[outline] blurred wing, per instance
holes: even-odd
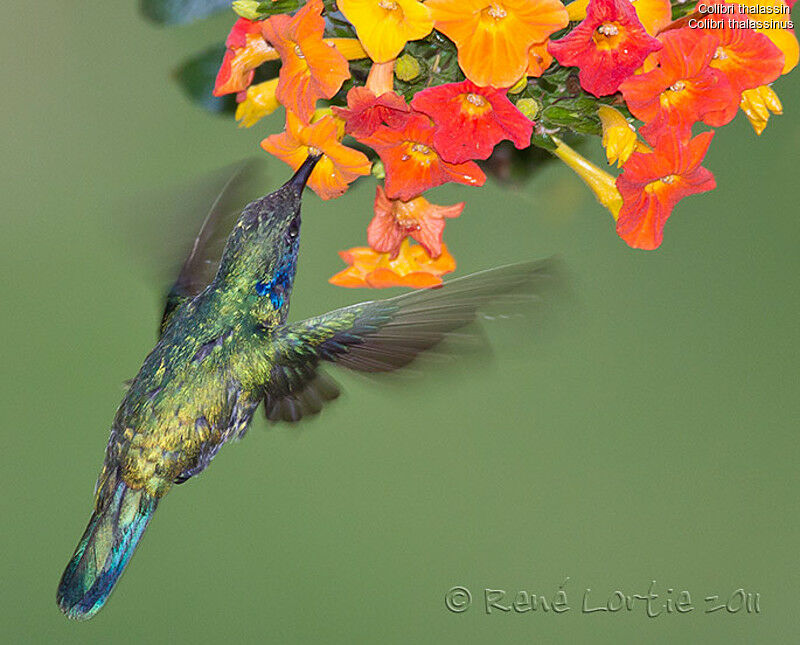
[[[318,412],[325,400],[325,388],[331,381],[318,370],[319,361],[328,361],[350,369],[366,372],[386,372],[405,366],[420,353],[434,346],[475,319],[477,312],[491,303],[515,309],[522,303],[539,300],[556,282],[559,264],[551,259],[505,266],[480,272],[446,283],[441,287],[415,291],[385,300],[360,303],[296,323],[284,325],[275,331],[272,339],[276,352],[275,362],[266,386],[265,409],[268,419],[296,421],[305,414]]]
[[[258,185],[262,175],[262,164],[254,159],[238,163],[230,173],[211,205],[175,281],[167,295],[160,328],[162,333],[175,310],[184,302],[201,292],[211,281],[218,270],[225,243],[234,223],[245,206],[263,192],[263,181]]]

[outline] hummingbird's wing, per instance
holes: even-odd
[[[175,281],[167,293],[165,305],[160,327],[160,334],[164,331],[174,311],[184,302],[200,293],[212,280],[218,270],[224,246],[234,222],[246,204],[263,192],[263,164],[256,159],[249,159],[233,166],[225,172],[226,178],[221,188],[208,209],[199,232],[192,242],[191,247]]]
[[[559,273],[557,260],[541,260],[498,267],[450,281],[440,287],[415,291],[389,299],[356,304],[299,322],[284,325],[275,330],[271,339],[277,355],[265,389],[265,413],[270,420],[297,421],[305,415],[318,412],[325,401],[338,396],[338,389],[318,368],[320,361],[328,361],[350,369],[366,372],[385,372],[405,366],[420,353],[432,347],[475,319],[477,312],[494,300],[516,306],[522,301],[541,300],[541,296],[556,285]]]

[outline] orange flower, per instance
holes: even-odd
[[[347,59],[332,45],[323,41],[324,21],[321,15],[323,7],[321,0],[309,0],[293,18],[283,14],[274,16],[262,22],[262,33],[264,38],[276,48],[282,61],[276,94],[278,101],[290,111],[294,112],[304,121],[308,122],[313,114],[316,101],[321,98],[330,98],[336,94],[344,81],[350,77]]]
[[[339,253],[340,257],[350,266],[330,278],[329,282],[338,286],[354,288],[359,287],[385,288],[394,286],[420,288],[434,287],[442,284],[441,276],[455,270],[456,265],[455,260],[443,244],[441,256],[435,259],[430,257],[422,246],[413,245],[406,239],[402,243],[396,257],[392,259],[388,253],[379,253],[369,247],[355,247]]]
[[[800,57],[800,47],[792,29],[774,28],[767,27],[756,29],[767,36],[785,55],[785,59],[782,74],[786,74],[796,66]],[[790,8],[794,3],[781,0],[737,0],[737,4],[747,5],[751,7],[761,6],[766,10],[771,10],[771,13],[755,14],[748,14],[748,18],[768,23],[772,21],[777,22],[784,22],[790,20],[790,14],[786,11],[787,4]]]
[[[374,250],[384,253],[389,253],[391,258],[397,257],[402,241],[407,237],[411,237],[422,245],[431,257],[438,258],[442,251],[442,237],[446,218],[454,218],[460,215],[464,207],[464,202],[449,206],[440,206],[430,203],[424,197],[419,196],[407,201],[389,199],[382,187],[377,185],[374,207],[375,215],[368,227],[367,232],[368,243]]]
[[[229,34],[226,41],[227,49],[217,75],[213,92],[214,97],[245,90],[250,84],[254,75],[254,70],[265,61],[278,59],[278,52],[265,41],[261,34],[261,23],[241,18],[236,21]]]
[[[431,32],[433,27],[430,10],[418,0],[338,0],[337,5],[346,18],[353,24],[360,40],[372,60],[380,64],[396,58],[408,41],[423,38]]]
[[[480,86],[511,87],[525,73],[528,66],[528,52],[532,45],[545,41],[550,35],[568,24],[567,12],[560,0],[428,0],[427,5],[431,9],[436,28],[457,44],[459,65],[468,79]]]
[[[262,148],[288,164],[296,171],[309,154],[323,154],[308,180],[308,186],[323,199],[330,199],[338,197],[346,191],[350,183],[360,176],[369,175],[371,166],[368,158],[362,153],[342,145],[339,140],[341,126],[335,117],[326,115],[310,125],[305,125],[294,113],[287,111],[286,132],[269,136],[261,142]]]
[[[536,43],[529,48],[528,55],[528,64],[526,74],[527,76],[540,77],[548,68],[552,62],[553,57],[548,50],[548,39],[540,43]]]
[[[747,16],[739,13],[726,14],[726,19],[714,20],[719,27],[711,29],[694,30],[698,33],[709,33],[717,37],[719,42],[710,66],[721,71],[729,81],[735,100],[730,102],[726,108],[719,113],[716,124],[724,124],[733,119],[739,107],[739,98],[744,90],[753,89],[773,82],[780,76],[784,65],[784,56],[780,49],[765,35],[748,28],[732,27],[727,17],[735,21],[747,20]],[[708,10],[718,7],[732,7],[738,9],[738,5],[719,2],[714,5],[708,5]],[[700,23],[709,25],[710,21],[705,20]]]
[[[648,153],[634,152],[623,167],[623,173],[617,178],[617,186],[623,200],[617,223],[617,232],[631,247],[643,249],[655,249],[662,243],[664,225],[678,201],[689,195],[713,190],[716,186],[712,173],[700,166],[713,136],[713,132],[705,132],[689,140],[682,140],[672,132],[662,137],[654,150]]]
[[[381,125],[371,136],[363,138],[361,142],[375,150],[383,161],[386,171],[386,194],[393,199],[409,200],[428,189],[451,181],[476,186],[484,185],[486,176],[473,161],[457,164],[445,162],[435,150],[433,140],[434,130],[429,117],[413,113],[402,130],[392,130]]]

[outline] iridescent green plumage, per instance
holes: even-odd
[[[325,402],[338,396],[338,386],[318,368],[323,360],[366,373],[400,368],[450,333],[469,323],[484,304],[508,294],[536,295],[551,277],[551,263],[532,262],[498,268],[451,281],[440,288],[414,292],[393,298],[353,305],[297,323],[286,323],[299,243],[301,190],[317,159],[309,158],[292,180],[273,193],[246,206],[228,239],[214,279],[203,277],[209,266],[203,255],[203,231],[169,295],[158,342],[133,381],[116,414],[98,482],[94,513],[57,590],[59,607],[71,618],[88,619],[102,608],[162,497],[174,486],[203,471],[225,443],[245,433],[256,408],[263,401],[268,419],[293,421],[320,411]]]

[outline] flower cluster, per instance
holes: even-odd
[[[614,217],[617,233],[630,247],[653,250],[661,244],[666,221],[681,198],[716,188],[713,174],[701,165],[715,133],[696,127],[727,125],[741,109],[760,135],[771,115],[783,111],[771,84],[798,64],[798,46],[785,0],[715,0],[705,3],[664,0],[576,0],[566,6],[558,0],[275,0],[239,0],[233,4],[239,16],[226,41],[226,52],[213,89],[216,96],[235,94],[238,104],[236,119],[247,128],[283,105],[286,113],[286,131],[263,138],[262,148],[296,169],[310,153],[323,155],[307,183],[323,200],[338,197],[360,176],[373,175],[384,182],[376,187],[374,215],[366,230],[367,245],[340,252],[348,266],[330,281],[346,287],[434,286],[456,266],[442,239],[447,220],[460,216],[465,203],[446,206],[432,204],[424,195],[427,190],[451,181],[471,187],[485,184],[487,161],[502,140],[521,150],[534,146],[546,149],[575,170]],[[610,165],[619,165],[618,177],[587,161],[563,141],[580,135],[600,136]],[[258,75],[267,61],[281,61],[276,79]]]

